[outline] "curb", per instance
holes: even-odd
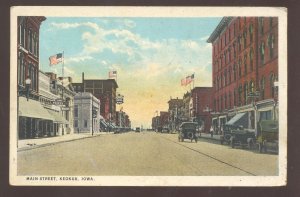
[[[213,138],[211,137],[207,137],[201,136],[198,138],[208,139],[209,140],[220,141],[220,139]]]
[[[102,136],[100,135],[97,135],[93,136],[88,136],[79,138],[66,140],[62,141],[52,142],[39,145],[31,146],[33,147],[27,147],[19,148],[18,147],[17,152],[21,152],[25,151],[39,148],[43,147],[50,146],[57,144],[66,142],[70,142],[74,141],[88,138],[97,137]]]

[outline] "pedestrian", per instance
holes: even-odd
[[[214,131],[213,126],[211,126],[210,131],[211,137],[213,137],[213,133]]]

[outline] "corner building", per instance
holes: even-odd
[[[275,114],[278,113],[277,96],[277,90],[273,83],[278,80],[278,18],[272,17],[224,17],[210,36],[207,42],[212,44],[212,61],[213,95],[213,124],[215,133],[220,133],[225,123],[238,113],[244,113],[248,118],[248,124],[245,126],[249,129],[256,129],[256,123],[264,117],[264,119],[272,119],[276,118]]]

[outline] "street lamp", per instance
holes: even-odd
[[[26,94],[27,102],[29,98],[29,97],[31,82],[31,80],[29,76],[27,76],[27,78],[25,80]]]

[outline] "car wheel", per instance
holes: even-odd
[[[235,147],[234,140],[231,140],[231,147],[234,148]]]

